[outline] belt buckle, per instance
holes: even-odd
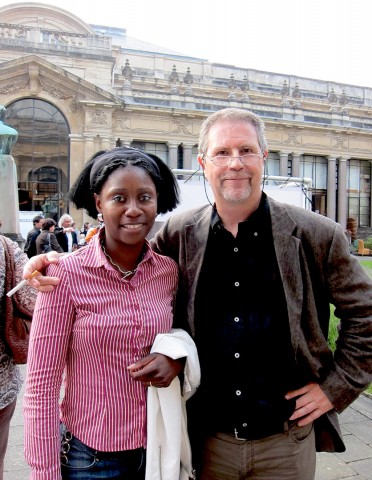
[[[239,437],[238,434],[238,432],[236,428],[234,428],[234,433],[235,437],[237,440],[246,441],[247,439]]]

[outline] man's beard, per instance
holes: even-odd
[[[227,186],[223,180],[227,180],[228,178],[221,180],[221,193],[223,197],[226,201],[234,202],[238,203],[247,200],[251,196],[252,190],[252,185],[251,181],[253,178],[245,179],[247,183],[245,187],[239,186],[235,187],[227,184]]]

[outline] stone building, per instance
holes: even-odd
[[[59,217],[63,212],[70,211],[79,225],[85,220],[83,212],[75,212],[66,199],[67,192],[83,165],[96,151],[118,145],[135,146],[157,154],[173,168],[197,169],[197,141],[201,122],[210,112],[230,106],[252,110],[265,120],[270,152],[265,173],[272,175],[312,178],[312,209],[336,220],[345,228],[349,217],[354,219],[359,227],[372,227],[371,189],[372,133],[372,88],[299,77],[210,62],[205,59],[191,57],[132,38],[122,29],[88,24],[67,11],[42,4],[27,2],[0,7],[0,103],[7,108],[6,122],[19,132],[19,139],[12,152],[17,165],[21,210],[43,210],[49,216]]]

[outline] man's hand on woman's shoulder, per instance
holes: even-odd
[[[59,282],[59,278],[55,277],[44,276],[45,271],[48,266],[52,263],[58,263],[59,257],[64,254],[59,254],[55,251],[51,251],[46,254],[42,254],[34,256],[28,260],[24,267],[23,272],[23,278],[29,280],[29,284],[31,285],[39,291],[52,291]],[[31,278],[32,273],[36,270],[41,273]]]

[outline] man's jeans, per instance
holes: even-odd
[[[287,424],[285,432],[256,440],[240,440],[231,435],[219,433],[207,438],[204,444],[201,473],[197,474],[197,480],[241,480],[245,479],[274,480],[313,480],[315,476],[316,455],[314,430],[312,424],[302,427]]]
[[[78,439],[72,436],[70,432],[64,431],[62,435],[61,448],[61,471],[63,480],[94,480],[98,479],[123,480],[143,480],[145,477],[145,451],[143,448],[121,452],[99,452],[87,446]]]

